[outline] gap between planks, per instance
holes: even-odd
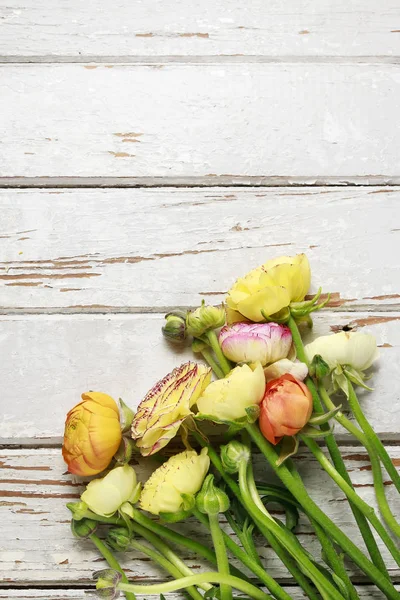
[[[166,64],[170,63],[181,64],[203,64],[201,65],[254,63],[263,64],[275,63],[282,64],[400,64],[400,56],[371,55],[359,56],[331,56],[325,55],[315,56],[311,55],[297,56],[293,55],[271,56],[237,54],[201,55],[186,56],[182,55],[144,55],[140,56],[128,55],[112,55],[106,56],[86,55],[82,56],[76,55],[58,55],[46,54],[34,56],[20,55],[0,56],[0,64],[91,64],[108,65],[112,64],[143,65]]]
[[[221,174],[215,175],[184,177],[154,177],[150,176],[130,177],[30,177],[17,176],[13,177],[0,177],[0,189],[16,188],[20,189],[57,188],[104,188],[168,188],[241,187],[347,187],[400,186],[400,176],[379,175],[363,176],[352,175],[346,176],[298,176],[294,177],[286,176],[236,176]]]

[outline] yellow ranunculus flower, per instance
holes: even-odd
[[[284,256],[271,260],[251,271],[244,277],[237,280],[228,293],[227,302],[227,321],[231,323],[244,318],[254,322],[261,322],[265,320],[261,310],[268,316],[274,315],[284,308],[288,307],[291,302],[298,302],[303,300],[310,286],[311,274],[309,263],[304,253],[292,257]]]
[[[145,510],[153,514],[157,515],[161,513],[176,513],[182,509],[183,501],[181,495],[185,494],[194,496],[200,489],[204,479],[208,471],[210,463],[206,448],[203,448],[199,455],[193,450],[187,450],[172,457],[154,472],[147,482],[144,485],[140,499],[140,507]]]
[[[235,368],[223,379],[212,382],[206,389],[198,400],[197,405],[200,414],[210,416],[222,421],[232,421],[246,417],[246,408],[257,405],[261,402],[265,391],[265,381],[264,372],[260,362],[250,366],[246,364]]]
[[[118,407],[112,397],[100,392],[89,392],[82,394],[82,401],[68,412],[66,420],[62,453],[70,473],[85,476],[94,475],[106,469],[110,463],[120,444],[122,438]]]
[[[123,466],[114,468],[105,477],[91,481],[82,495],[81,498],[93,512],[101,516],[111,516],[126,502],[130,502],[134,501],[138,494],[138,485],[135,470],[128,464]]]
[[[211,369],[203,365],[192,362],[188,362],[175,369],[153,387],[139,405],[132,424],[132,437],[136,440],[137,446],[143,456],[151,455],[163,448],[177,433],[180,426],[192,413],[191,408],[209,383],[211,379]]]

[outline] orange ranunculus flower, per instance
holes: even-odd
[[[265,394],[260,406],[260,411],[259,424],[261,431],[266,439],[275,445],[281,440],[283,436],[292,436],[296,434],[306,425],[310,418],[313,406],[312,396],[306,385],[299,381],[289,374],[285,374],[277,379],[271,381],[267,384]]]
[[[64,459],[68,466],[68,471],[74,474],[86,476],[100,473],[109,465],[120,444],[122,436],[119,418],[119,410],[115,401],[109,395],[99,392],[89,392],[82,394],[82,401],[78,404],[67,414],[62,452]]]

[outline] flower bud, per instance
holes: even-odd
[[[221,459],[224,470],[228,473],[233,474],[237,472],[242,461],[248,462],[250,458],[250,451],[247,446],[246,446],[237,440],[231,440],[228,444],[221,447]]]
[[[214,476],[210,473],[206,478],[201,489],[196,498],[196,505],[199,511],[210,516],[225,512],[228,510],[230,503],[227,494],[219,488],[214,485]]]
[[[330,373],[330,369],[329,365],[325,362],[321,356],[317,354],[313,358],[310,367],[309,371],[311,376],[319,380],[323,379],[325,377]]]
[[[105,570],[98,571],[93,574],[93,577],[96,581],[96,592],[98,597],[107,600],[116,600],[121,595],[117,587],[120,582],[122,578],[122,574],[115,570],[111,569],[103,569]]]
[[[132,537],[129,533],[128,529],[124,527],[114,527],[109,530],[106,540],[109,546],[115,550],[123,552],[129,549]]]
[[[89,538],[91,534],[95,532],[97,528],[97,522],[87,518],[77,521],[73,519],[71,522],[71,528],[72,532],[75,537],[84,539]]]
[[[287,357],[291,348],[292,340],[292,336],[289,327],[275,323],[263,323],[252,324],[243,322],[221,328],[219,336],[219,342],[224,355],[230,360],[236,363],[246,363],[259,362],[264,366]]]
[[[286,358],[278,361],[264,368],[264,375],[267,383],[272,380],[280,377],[285,374],[290,374],[298,380],[302,381],[306,378],[308,373],[308,369],[306,364],[297,360],[293,361]]]
[[[167,340],[173,343],[180,344],[186,339],[186,314],[182,311],[174,311],[165,315],[166,323],[162,328],[162,333]]]
[[[224,306],[218,307],[206,305],[203,299],[202,305],[194,311],[187,312],[186,323],[188,333],[194,337],[200,337],[206,332],[223,326],[225,322],[225,310]]]
[[[124,401],[120,398],[119,401],[120,406],[122,415],[122,421],[123,425],[122,428],[122,432],[124,433],[130,430],[130,429],[135,413],[132,409],[128,407]]]
[[[121,464],[128,464],[131,460],[133,454],[135,450],[137,451],[135,442],[131,439],[123,436],[119,447],[117,451],[114,456],[116,461]]]
[[[88,510],[88,506],[85,502],[81,501],[78,502],[68,503],[67,502],[67,507],[72,513],[72,518],[76,521],[78,521],[85,518],[86,515]]]
[[[295,379],[292,375],[286,374],[275,380],[268,383],[266,389],[265,394],[260,406],[260,413],[259,424],[261,431],[266,439],[270,442],[275,445],[281,440],[283,436],[293,436],[299,432],[307,423],[311,417],[313,404],[311,393],[303,383]]]

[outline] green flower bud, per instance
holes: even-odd
[[[122,432],[124,433],[130,430],[135,414],[135,412],[125,404],[125,402],[120,398],[119,397],[119,402],[123,419],[122,420],[123,424],[122,428]]]
[[[132,537],[129,533],[128,529],[124,527],[114,527],[109,530],[106,540],[107,544],[114,550],[123,552],[129,549]]]
[[[217,307],[213,306],[206,306],[203,299],[201,306],[194,311],[188,312],[186,319],[186,324],[188,333],[198,338],[208,331],[221,327],[225,324],[226,315],[224,306]]]
[[[137,449],[136,444],[133,439],[123,436],[119,447],[117,451],[114,456],[115,460],[119,463],[124,464],[128,464],[130,461],[134,452],[139,453]]]
[[[107,600],[115,600],[120,597],[120,593],[117,587],[120,582],[122,578],[121,573],[112,569],[107,569],[98,571],[93,574],[93,578],[96,580],[96,593],[98,597]]]
[[[166,324],[162,328],[162,333],[166,339],[173,343],[179,344],[183,343],[186,338],[186,314],[182,311],[176,311],[169,313],[165,316]]]
[[[331,368],[329,366],[324,360],[321,355],[316,354],[313,358],[309,368],[309,372],[311,376],[316,378],[316,379],[320,380],[327,376],[331,372]]]
[[[236,440],[232,440],[226,445],[221,447],[221,459],[224,470],[231,474],[237,473],[240,465],[242,461],[248,462],[250,458],[250,452],[249,448],[240,442]]]
[[[196,498],[196,505],[199,511],[208,515],[216,515],[222,512],[226,512],[228,510],[230,503],[227,494],[214,485],[214,476],[210,473],[206,478],[201,489]]]
[[[85,502],[81,501],[77,502],[75,502],[67,503],[67,508],[71,511],[74,521],[78,521],[85,518],[86,515],[88,510],[88,506]]]
[[[97,522],[90,519],[83,519],[76,521],[73,519],[71,522],[71,529],[74,536],[78,538],[89,538],[91,534],[95,532],[97,528]]]

